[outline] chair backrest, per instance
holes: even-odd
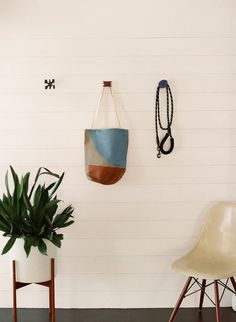
[[[228,256],[236,256],[236,203],[225,202],[221,202],[216,204],[210,209],[209,214],[204,225],[198,241],[194,249],[201,251],[223,255]]]

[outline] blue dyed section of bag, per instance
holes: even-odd
[[[93,141],[95,145],[97,150],[101,155],[105,159],[113,166],[117,167],[126,168],[126,163],[128,144],[128,130],[124,129],[116,128],[110,128],[108,129],[91,129],[90,132]]]

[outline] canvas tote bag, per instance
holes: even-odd
[[[126,170],[126,164],[128,144],[128,130],[121,128],[119,117],[116,108],[111,87],[111,81],[103,81],[103,89],[96,113],[92,125],[92,129],[85,129],[85,160],[86,174],[88,179],[95,182],[106,185],[110,185],[119,181],[123,176]],[[96,128],[96,122],[98,119],[100,112],[101,104],[104,92],[108,92],[112,100],[118,127],[109,127],[109,123],[107,128]]]

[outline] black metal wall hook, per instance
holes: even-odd
[[[45,84],[45,89],[55,89],[55,79],[47,79],[49,80],[45,79],[44,82],[46,85]]]
[[[160,81],[158,86],[161,88],[166,88],[168,84],[168,81],[166,80],[162,80]]]

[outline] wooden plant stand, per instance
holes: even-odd
[[[49,311],[51,322],[55,322],[55,261],[53,257],[51,260],[51,279],[48,281],[37,283],[26,283],[18,282],[16,279],[16,263],[14,259],[13,262],[13,322],[17,322],[17,292],[16,294],[17,289],[24,287],[31,284],[36,284],[44,286],[49,288]]]

